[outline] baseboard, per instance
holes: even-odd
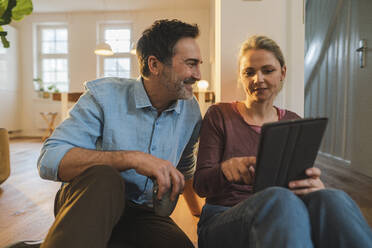
[[[40,136],[29,136],[21,135],[19,136],[9,137],[10,140],[18,140],[22,139],[20,140],[26,139],[30,140],[31,139],[40,139],[40,141],[42,137]]]
[[[23,131],[20,129],[16,130],[8,130],[8,133],[9,135],[14,134],[20,133]]]
[[[315,163],[326,164],[326,165],[339,166],[350,168],[351,163],[350,160],[346,160],[342,158],[332,155],[328,153],[318,152],[318,155],[316,159]]]
[[[22,132],[22,130],[20,129],[16,130],[8,130],[8,134],[10,139],[11,139],[21,136]]]
[[[41,139],[42,135],[40,134],[31,134],[31,135],[24,132],[23,130],[19,129],[17,130],[8,130],[9,139],[11,140],[20,139]]]

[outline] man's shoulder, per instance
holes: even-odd
[[[131,79],[114,77],[104,77],[106,78],[101,78],[91,81],[85,83],[85,87],[89,90],[98,91],[96,92],[109,91],[114,91],[126,89],[131,88],[134,84],[139,82],[135,79]]]
[[[199,104],[195,96],[194,95],[191,99],[185,100],[181,100],[184,102],[185,106],[193,108],[199,108]]]
[[[201,119],[201,115],[200,108],[195,96],[192,96],[194,97],[188,100],[182,100],[181,102],[183,111],[184,111],[189,114],[194,115],[196,117]]]

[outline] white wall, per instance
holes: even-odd
[[[216,86],[217,99],[219,99],[219,93],[221,101],[233,101],[245,99],[244,91],[237,83],[237,58],[240,45],[245,39],[254,34],[260,34],[268,36],[275,40],[282,48],[287,64],[287,78],[282,92],[277,98],[276,104],[294,111],[303,116],[304,106],[304,34],[303,11],[303,1],[297,0],[271,0],[253,1],[231,0],[215,0],[216,19],[215,22],[217,29],[220,22],[220,30],[216,31],[216,38],[215,42],[216,46],[215,54],[216,60],[216,70],[217,74],[215,82]],[[219,75],[221,79],[219,83]]]
[[[10,48],[4,49],[2,44],[0,44],[1,48],[0,55],[0,127],[5,128],[9,131],[19,130],[21,127],[20,114],[20,110],[22,99],[21,89],[20,84],[20,79],[18,76],[20,70],[18,62],[18,31],[13,27],[9,26],[5,26],[4,30],[8,32],[7,38],[10,42]]]
[[[23,91],[24,98],[23,107],[23,119],[22,124],[23,134],[32,136],[41,134],[40,127],[46,126],[40,116],[39,111],[59,111],[59,102],[39,99],[34,95],[32,80],[34,76],[33,71],[34,53],[33,55],[34,42],[33,31],[34,27],[37,23],[48,22],[63,22],[68,24],[69,32],[69,66],[70,92],[83,91],[83,83],[96,78],[97,74],[97,57],[93,52],[96,45],[96,31],[97,23],[105,21],[126,21],[132,23],[132,30],[133,40],[137,41],[143,30],[148,27],[157,19],[161,19],[166,18],[171,19],[175,18],[192,23],[197,23],[201,30],[201,35],[198,40],[200,45],[204,62],[201,69],[203,79],[210,81],[209,45],[210,41],[209,29],[210,25],[209,9],[182,10],[178,9],[171,9],[169,10],[139,11],[113,12],[106,13],[94,12],[82,12],[43,14],[32,14],[19,23],[19,27],[21,38],[22,59]],[[132,76],[137,78],[138,74],[138,70],[135,55],[132,60],[132,64],[134,68]]]
[[[60,111],[59,102],[37,98],[33,90],[32,80],[34,76],[33,57],[34,40],[33,33],[33,28],[36,23],[49,22],[68,22],[70,43],[69,48],[70,91],[83,91],[83,81],[95,79],[97,74],[97,59],[93,52],[96,44],[96,27],[99,22],[112,20],[127,21],[132,23],[133,39],[137,40],[144,29],[151,25],[154,20],[162,18],[176,18],[189,22],[199,24],[201,31],[199,41],[204,62],[201,69],[203,78],[211,82],[210,88],[216,91],[216,101],[232,101],[244,99],[244,93],[242,89],[237,87],[237,56],[240,44],[249,36],[253,34],[263,34],[271,37],[278,42],[282,48],[287,61],[288,71],[285,86],[278,98],[277,105],[293,110],[302,116],[303,112],[304,92],[303,76],[304,44],[303,1],[297,0],[271,0],[253,1],[231,0],[210,0],[210,9],[179,9],[115,12],[106,13],[96,12],[83,12],[40,14],[32,14],[17,24],[20,38],[19,50],[21,55],[20,65],[14,68],[21,68],[18,74],[22,84],[22,93],[15,94],[13,88],[12,99],[6,103],[13,102],[13,107],[20,98],[15,96],[23,95],[21,124],[15,125],[15,129],[21,127],[24,135],[38,135],[43,134],[39,127],[47,127],[40,116],[39,111]],[[6,120],[14,119],[13,123],[18,123],[15,115]],[[133,77],[138,74],[137,66],[135,67]],[[133,65],[136,66],[136,60],[133,56]],[[14,109],[8,111],[12,113],[18,111]]]

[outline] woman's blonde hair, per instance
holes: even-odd
[[[285,64],[285,62],[283,54],[280,48],[277,43],[273,40],[265,36],[259,35],[255,35],[250,37],[241,45],[241,46],[238,59],[239,66],[240,68],[240,61],[241,59],[245,54],[248,50],[257,50],[261,49],[266,50],[273,53],[276,58],[279,62],[282,68]]]

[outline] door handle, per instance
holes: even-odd
[[[359,41],[359,48],[356,49],[356,52],[360,53],[359,54],[360,68],[364,68],[366,65],[366,54],[368,49],[367,45],[367,41],[364,39],[363,39]]]

